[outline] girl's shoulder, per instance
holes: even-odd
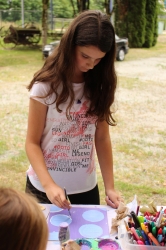
[[[40,82],[35,82],[32,87],[31,91],[30,92],[30,96],[46,96],[48,93],[50,89],[50,83]]]
[[[55,98],[53,92],[50,96],[49,93],[50,89],[50,85],[49,83],[39,82],[35,82],[32,87],[30,93],[30,98],[34,99],[46,105],[50,104],[54,102]]]

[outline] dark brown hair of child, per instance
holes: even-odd
[[[67,117],[69,115],[71,107],[74,101],[74,94],[71,83],[74,72],[75,54],[75,49],[76,45],[81,46],[97,46],[101,51],[107,53],[94,68],[84,73],[85,84],[84,91],[85,96],[90,99],[91,103],[87,114],[98,116],[98,120],[106,120],[108,124],[115,125],[115,121],[112,116],[112,112],[110,108],[114,101],[115,92],[117,84],[117,78],[114,65],[116,52],[115,34],[114,29],[107,15],[98,10],[88,10],[78,15],[73,21],[63,36],[58,47],[54,51],[46,60],[42,68],[35,74],[33,79],[27,88],[30,90],[35,82],[37,81],[51,84],[51,88],[47,96],[54,92],[57,96],[55,101],[57,110],[60,112],[59,105],[64,102],[70,97],[70,101],[66,113]],[[58,88],[62,83],[62,89],[61,93],[58,93]]]
[[[3,250],[45,250],[46,248],[48,237],[48,229],[44,215],[39,206],[34,198],[29,195],[15,190],[10,188],[0,188],[0,249]]]

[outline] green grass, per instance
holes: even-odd
[[[12,187],[20,190],[24,190],[25,188],[26,171],[28,164],[26,155],[24,150],[22,149],[12,150],[6,151],[6,152],[3,156],[0,157],[1,161],[1,168],[0,181],[1,185],[5,186],[6,187]]]
[[[5,50],[0,48],[0,118],[1,119],[0,134],[0,180],[1,185],[8,186],[16,188],[20,190],[24,190],[25,186],[26,171],[28,167],[29,163],[26,156],[24,147],[25,143],[26,130],[27,124],[28,107],[29,95],[28,91],[26,87],[32,78],[35,72],[40,68],[43,63],[41,50],[40,47],[34,48],[20,46],[13,50]]]
[[[161,34],[159,37],[157,44],[153,47],[149,48],[134,48],[130,49],[128,54],[125,60],[128,61],[133,60],[137,60],[145,58],[154,57],[162,56],[165,50],[165,34]]]
[[[166,159],[166,126],[162,119],[162,112],[164,116],[166,102],[162,96],[165,87],[161,82],[145,81],[139,79],[139,77],[132,78],[128,76],[119,76],[118,80],[122,98],[119,98],[116,116],[118,123],[116,127],[110,128],[113,147],[115,186],[122,194],[126,203],[131,201],[136,194],[143,205],[152,200],[160,204],[165,205],[166,189],[165,173]],[[41,48],[32,48],[20,46],[13,50],[5,50],[0,47],[0,117],[1,121],[0,132],[0,184],[4,186],[9,186],[20,190],[24,190],[25,186],[26,171],[29,164],[24,149],[27,124],[29,94],[26,87],[32,78],[34,73],[39,70],[43,63]],[[165,35],[161,35],[158,43],[155,47],[148,49],[130,49],[125,61],[129,62],[146,58],[157,57],[166,57],[166,42]],[[105,193],[102,179],[99,167],[97,169],[99,186],[101,199],[101,204],[105,204]],[[156,95],[156,86],[158,89],[158,99],[155,99]],[[165,68],[164,64],[158,64],[158,67]],[[154,98],[146,97],[147,94],[151,94]],[[127,98],[136,94],[136,98]],[[117,66],[120,63],[116,62]]]

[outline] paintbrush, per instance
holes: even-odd
[[[64,188],[65,195],[66,199],[68,199],[67,192],[66,193],[66,188]],[[68,209],[68,211],[71,218],[71,216],[70,209]]]

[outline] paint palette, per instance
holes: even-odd
[[[80,239],[76,240],[77,244],[81,246],[81,250],[88,250],[92,249],[97,250],[101,249],[102,250],[121,250],[121,248],[119,244],[115,241],[110,239],[104,239],[99,241],[94,239]]]
[[[50,206],[50,211],[48,219],[49,236],[49,240],[58,240],[59,226],[62,222],[67,222],[69,226],[70,238],[74,240],[75,239],[87,238],[91,239],[102,238],[110,238],[108,222],[107,214],[107,210],[104,208],[98,208],[76,207],[72,207],[70,210],[71,216],[70,218],[69,213],[67,209],[63,210],[59,208],[54,205]]]

